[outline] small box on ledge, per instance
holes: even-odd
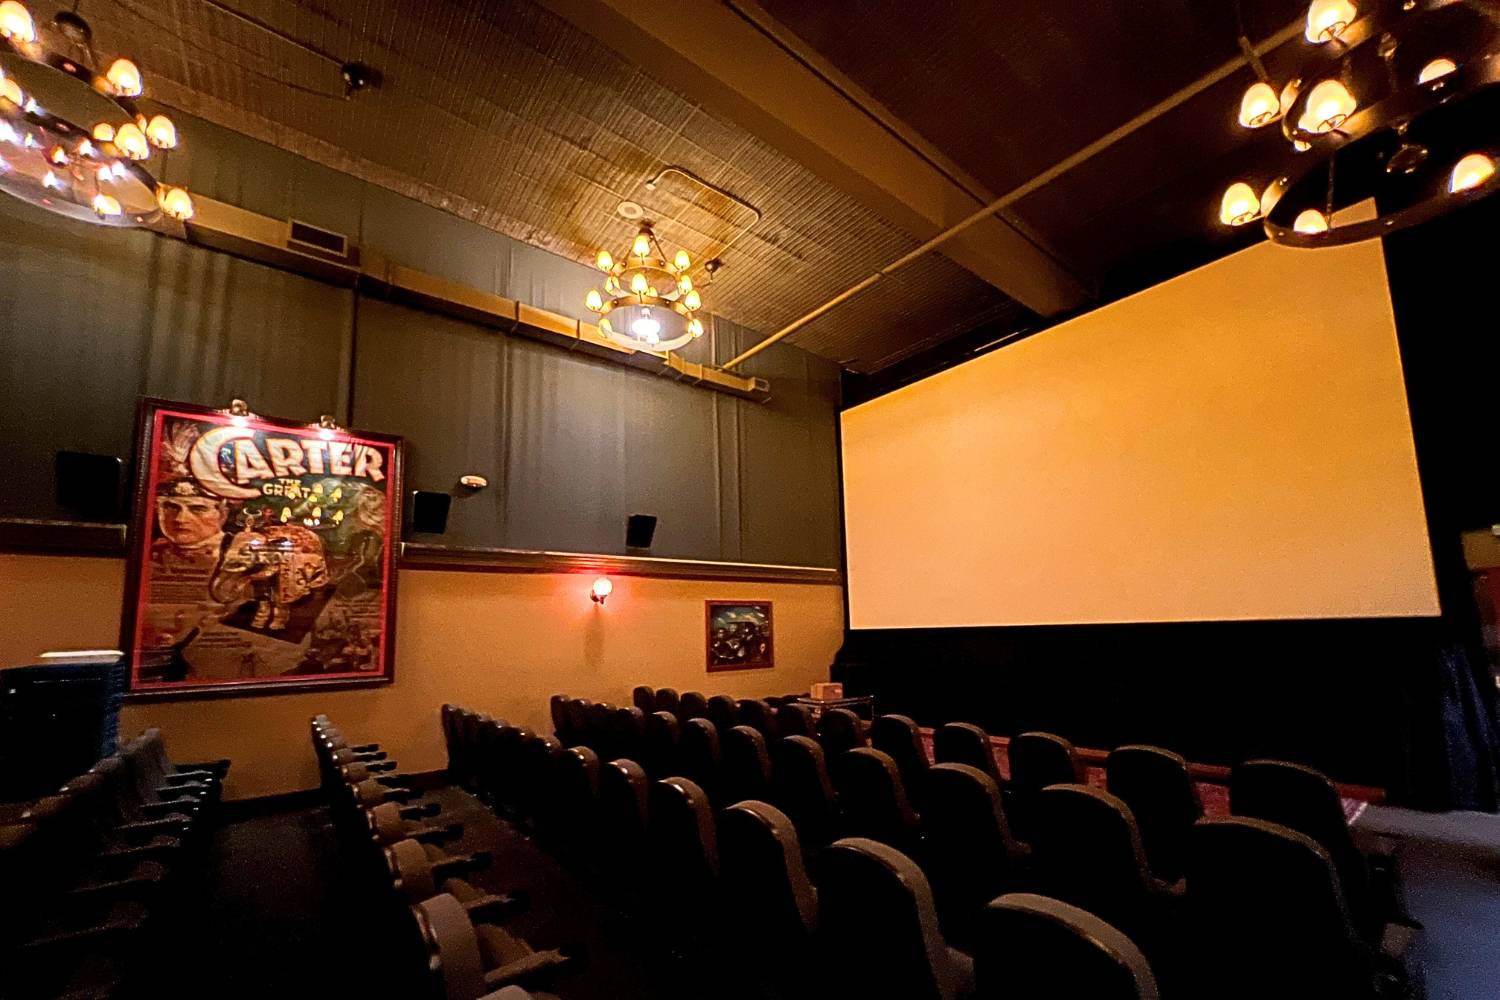
[[[815,700],[822,701],[838,700],[843,698],[843,683],[827,682],[821,682],[811,685],[810,697]]]

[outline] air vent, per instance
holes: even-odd
[[[346,260],[349,255],[348,240],[344,235],[316,227],[294,219],[289,221],[287,244],[289,248],[340,261]]]

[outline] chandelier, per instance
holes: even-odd
[[[659,352],[674,350],[703,334],[703,324],[695,315],[703,304],[689,274],[692,259],[681,249],[669,261],[649,223],[643,223],[632,243],[629,254],[618,262],[606,249],[598,252],[595,265],[607,275],[602,291],[590,288],[585,299],[586,308],[599,316],[598,328],[610,341],[635,349]]]
[[[29,10],[17,0],[0,1],[0,180],[0,190],[45,209],[77,220],[122,227],[147,225],[164,216],[181,221],[191,218],[195,209],[187,190],[159,183],[146,165],[155,152],[163,156],[178,145],[176,125],[165,115],[146,116],[133,102],[143,91],[142,73],[129,58],[116,58],[102,74],[90,66],[94,61],[89,25],[75,11],[60,13],[49,29],[65,47],[89,53],[87,63],[41,39]]]
[[[1266,233],[1276,243],[1305,248],[1344,244],[1380,236],[1438,217],[1494,192],[1500,146],[1500,28],[1500,9],[1490,0],[1313,0],[1308,11],[1300,70],[1278,89],[1245,39],[1240,40],[1259,79],[1241,97],[1238,124],[1253,130],[1281,121],[1276,139],[1287,157],[1280,171],[1260,192],[1247,180],[1237,180],[1223,193],[1219,221],[1235,227],[1261,218]],[[1378,216],[1347,223],[1333,218],[1336,209],[1373,196]]]

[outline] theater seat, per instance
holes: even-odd
[[[978,997],[982,1000],[1053,1000],[1059,998],[1098,1000],[1157,1000],[1159,995],[1155,978],[1144,955],[1126,935],[1092,914],[1054,899],[1030,894],[1009,894],[995,899],[984,908],[973,953]],[[1204,991],[1218,996],[1217,987]]]
[[[612,736],[614,705],[606,702],[590,703],[587,707],[587,725],[580,745],[587,746],[603,759],[614,759]]]
[[[680,721],[681,705],[681,699],[679,693],[673,688],[667,687],[656,690],[655,711],[667,712]]]
[[[708,706],[706,697],[702,693],[695,691],[688,691],[681,694],[678,716],[679,723],[685,723],[694,718],[708,718]]]
[[[768,743],[778,738],[778,733],[774,709],[763,699],[742,699],[737,703],[739,724],[751,727],[759,732]]]
[[[1025,732],[1013,738],[1008,747],[1010,779],[1002,788],[1008,817],[1017,836],[1024,841],[1030,841],[1035,834],[1032,815],[1037,794],[1045,787],[1057,784],[1086,784],[1084,768],[1078,760],[1072,744],[1059,736],[1043,732]]]
[[[1394,865],[1388,857],[1375,878],[1354,842],[1337,788],[1327,776],[1312,768],[1285,761],[1260,759],[1245,761],[1231,769],[1230,802],[1232,815],[1263,820],[1293,829],[1313,839],[1328,853],[1337,871],[1343,894],[1357,927],[1368,941],[1377,941],[1385,922],[1398,916]]]
[[[924,842],[923,866],[931,882],[943,928],[950,939],[964,943],[972,941],[983,906],[997,896],[1024,887],[1024,871],[1030,851],[1012,836],[1003,808],[999,788],[985,772],[967,765],[949,763],[933,765],[928,775],[928,794],[920,817]]]
[[[434,845],[421,843],[411,838],[395,842],[383,849],[387,872],[395,891],[411,904],[430,898],[441,890],[447,880],[464,876],[488,867],[492,858],[485,852],[450,855]]]
[[[642,764],[653,779],[657,779],[678,773],[679,746],[681,738],[681,727],[677,718],[668,712],[658,711],[646,717],[642,746]]]
[[[570,720],[567,707],[569,699],[565,694],[553,694],[549,700],[549,710],[554,732],[554,736],[557,740],[565,745],[572,745],[573,739]]]
[[[817,892],[808,879],[796,830],[790,818],[766,802],[751,800],[735,804],[721,813],[717,830],[726,913],[747,964],[764,981],[797,984],[807,979],[812,937],[817,928],[818,910]]]
[[[999,769],[992,744],[986,731],[977,725],[961,722],[949,722],[935,730],[933,736],[934,763],[962,764],[977,768],[986,774],[1002,790],[1006,783]]]
[[[641,710],[643,714],[648,715],[657,710],[656,703],[656,691],[648,686],[641,685],[634,688],[632,692],[632,704]]]
[[[1129,806],[1136,820],[1145,852],[1153,874],[1169,882],[1180,878],[1185,870],[1187,842],[1193,825],[1204,814],[1196,783],[1191,778],[1184,757],[1161,748],[1145,745],[1125,745],[1117,748],[1108,755],[1106,766],[1108,792],[1117,796]]]
[[[447,892],[412,906],[411,915],[423,957],[421,966],[435,982],[421,993],[449,1000],[494,1000],[528,995],[522,987],[548,982],[578,965],[580,956],[562,948],[536,952],[525,942],[488,923],[474,923],[462,902]],[[521,993],[505,992],[509,987],[521,988]]]
[[[689,779],[710,795],[717,795],[720,779],[722,755],[718,729],[709,719],[696,718],[690,720],[684,725],[679,750],[679,767],[681,775]]]
[[[890,756],[873,748],[861,747],[846,752],[836,762],[833,772],[845,835],[875,840],[917,857],[920,849],[920,818],[906,796],[899,772]]]
[[[972,995],[974,966],[968,955],[949,947],[941,931],[926,878],[911,858],[884,844],[862,838],[847,838],[836,841],[818,856],[815,866],[819,905],[818,951],[829,979],[827,995],[843,997],[887,997],[905,1000],[955,1000]]]
[[[551,811],[556,818],[555,833],[562,850],[580,852],[586,856],[593,845],[597,819],[600,765],[598,755],[589,747],[574,747],[563,751],[556,759],[553,805]]]
[[[727,695],[716,695],[709,698],[707,704],[707,718],[712,721],[721,735],[738,723],[738,706],[735,699]]]
[[[1344,899],[1332,859],[1315,840],[1297,831],[1261,820],[1237,817],[1200,821],[1191,832],[1188,868],[1188,913],[1193,949],[1202,969],[1210,969],[1222,997],[1237,1000],[1275,996],[1337,997],[1345,1000],[1406,996],[1406,963],[1416,943],[1411,929],[1392,924],[1380,937],[1380,950],[1368,944],[1355,926]]]
[[[765,738],[758,730],[747,725],[734,726],[722,735],[722,762],[721,775],[724,805],[747,800],[764,800],[770,798],[772,769]]]
[[[790,702],[780,706],[776,710],[777,731],[781,737],[793,736],[816,737],[816,727],[810,706]]]
[[[1121,800],[1107,792],[1080,784],[1057,784],[1039,791],[1035,803],[1035,836],[1031,845],[1037,872],[1038,891],[1092,912],[1129,935],[1149,956],[1158,956],[1175,917],[1183,888],[1180,882],[1166,883],[1151,874],[1131,811]]]
[[[837,708],[824,711],[818,719],[817,728],[818,739],[823,747],[825,754],[830,761],[836,760],[842,753],[865,745],[862,724],[857,715],[848,709]]]
[[[645,728],[645,716],[639,707],[629,706],[616,709],[612,714],[611,720],[610,759],[625,758],[639,762],[642,755],[642,745]]]
[[[916,723],[905,715],[888,714],[877,717],[870,728],[871,747],[886,753],[895,762],[908,797],[919,811],[925,800],[925,785],[929,763]]]
[[[555,817],[549,812],[552,800],[552,789],[557,777],[559,757],[568,749],[557,739],[535,736],[521,744],[517,760],[519,773],[515,782],[520,791],[520,820],[535,829],[549,835],[555,832]]]
[[[643,866],[649,815],[648,806],[650,782],[644,769],[636,762],[626,759],[618,759],[601,766],[599,780],[599,818],[603,843],[614,870],[623,872]]]
[[[824,847],[834,838],[837,824],[837,811],[834,787],[828,772],[822,747],[809,736],[789,736],[778,740],[773,749],[773,796],[776,804],[795,824],[803,850],[810,854]]]
[[[720,868],[715,817],[706,792],[688,778],[672,777],[653,783],[649,797],[651,859],[659,892],[655,893],[654,919],[661,928],[678,941],[696,941],[719,934],[718,885]]]
[[[565,714],[567,721],[567,738],[559,737],[565,748],[583,744],[587,738],[590,720],[589,700],[581,698],[569,699],[565,706]]]

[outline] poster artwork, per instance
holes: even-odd
[[[132,692],[240,691],[260,688],[389,681],[393,652],[394,551],[399,541],[400,438],[293,423],[150,399],[142,405],[141,445],[124,622]]]

